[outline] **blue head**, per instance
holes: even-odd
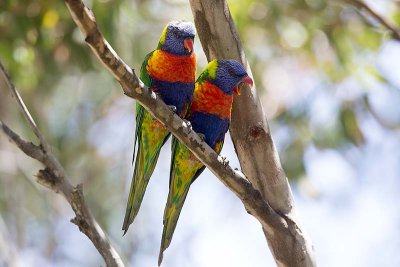
[[[247,83],[251,88],[253,84],[252,79],[248,75],[246,71],[242,65],[238,61],[234,60],[219,59],[214,61],[210,62],[208,68],[210,69],[209,78],[211,82],[217,86],[227,94],[233,94],[233,92],[240,94],[240,90],[239,88],[241,83]]]
[[[195,28],[193,23],[179,20],[177,21],[173,21],[168,24],[164,29],[159,42],[158,48],[169,53],[177,55],[190,55],[193,50],[193,43],[195,35]]]

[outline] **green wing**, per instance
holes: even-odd
[[[148,72],[147,71],[147,65],[148,61],[153,54],[155,52],[153,51],[146,55],[146,56],[143,63],[142,64],[140,71],[140,79],[147,87],[151,87],[152,83],[152,80]]]
[[[220,154],[221,151],[224,143],[224,138],[226,133],[223,133],[217,140],[217,141],[213,149],[214,149],[214,151],[218,154]]]
[[[138,134],[142,133],[141,132],[141,128],[143,120],[143,117],[145,110],[140,104],[136,103],[136,127],[134,141],[134,147],[132,159],[132,164],[133,164],[135,156],[136,151],[136,147]],[[151,87],[152,83],[152,80],[147,70],[147,65],[148,61],[153,54],[155,52],[153,51],[146,55],[146,56],[143,63],[142,63],[140,71],[140,79],[147,87]]]

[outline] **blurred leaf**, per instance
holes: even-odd
[[[359,146],[364,144],[365,143],[365,139],[363,134],[359,126],[357,117],[356,116],[354,109],[350,103],[344,103],[340,111],[340,118],[345,136],[354,144]]]
[[[281,158],[283,165],[283,167],[287,176],[291,181],[295,181],[301,178],[305,175],[305,170],[303,158],[304,150],[303,142],[299,139],[297,139],[288,146],[281,154]]]

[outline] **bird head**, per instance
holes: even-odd
[[[217,86],[223,91],[227,94],[231,94],[235,93],[239,95],[240,93],[240,89],[243,83],[248,84],[251,88],[253,85],[253,81],[248,75],[242,64],[235,60],[218,59],[220,60],[214,60],[209,63],[207,67],[208,70],[207,75],[210,82]]]
[[[171,21],[164,29],[159,42],[158,48],[169,53],[177,55],[188,55],[192,54],[193,50],[193,45],[195,34],[195,28],[193,23],[180,20],[176,21]]]

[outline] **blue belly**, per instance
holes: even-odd
[[[197,133],[201,133],[205,135],[205,140],[208,145],[214,149],[216,142],[223,140],[225,134],[228,130],[229,126],[229,120],[220,118],[216,115],[207,113],[199,112],[193,112],[188,120],[191,122],[193,130]]]
[[[152,87],[155,92],[160,96],[167,105],[171,105],[177,107],[177,113],[180,114],[186,105],[192,101],[194,89],[194,83],[186,83],[176,82],[172,83],[163,81],[153,80]]]

